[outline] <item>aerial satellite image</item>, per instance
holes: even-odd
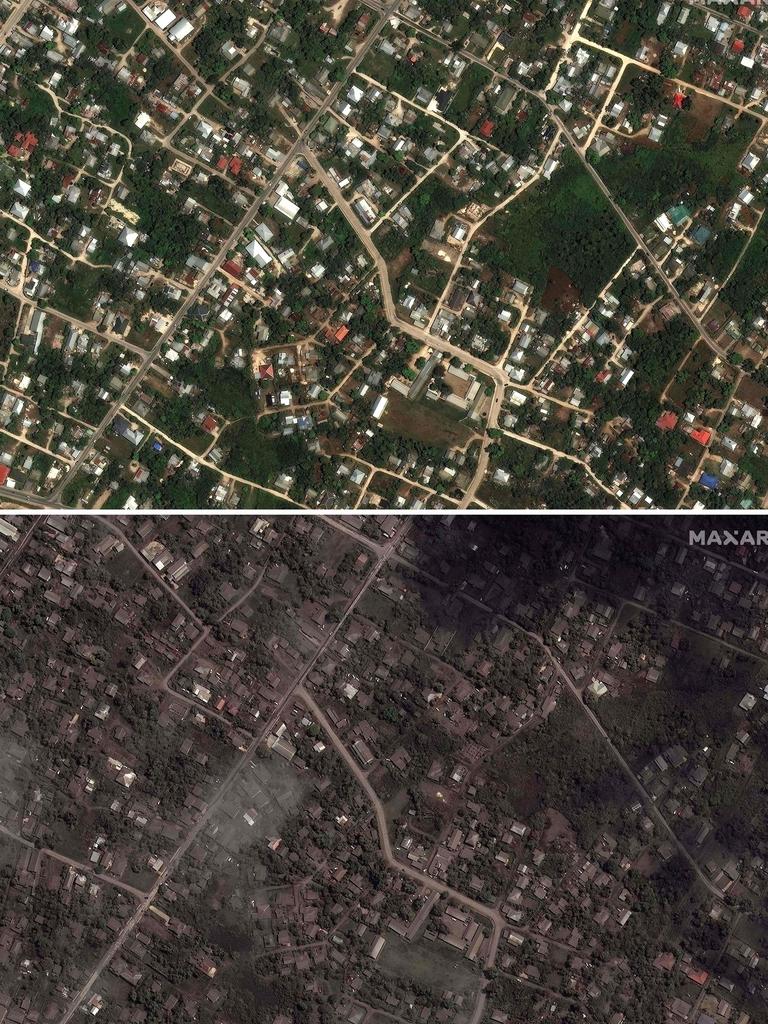
[[[388,0],[0,0],[0,504],[7,508],[257,510],[762,509],[768,502],[768,451],[765,438],[768,325],[768,11],[762,0]]]
[[[0,1024],[768,1024],[768,519],[768,80],[768,2],[713,0],[0,0]]]
[[[754,533],[754,518],[600,517],[73,517],[0,517],[0,1022],[120,1024],[763,1024],[768,1018],[768,864],[768,532]]]

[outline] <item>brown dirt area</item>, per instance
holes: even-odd
[[[568,313],[579,305],[579,293],[571,279],[560,268],[550,267],[547,282],[542,299],[542,307],[550,312]]]

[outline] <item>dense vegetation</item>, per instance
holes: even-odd
[[[556,267],[569,276],[579,293],[582,303],[589,305],[631,250],[629,236],[587,173],[574,155],[567,155],[550,182],[533,187],[519,200],[511,204],[492,222],[495,239],[483,246],[480,260],[494,269],[501,270],[532,283],[540,295],[546,286],[550,269]]]
[[[644,223],[651,220],[677,199],[697,205],[713,199],[722,204],[733,196],[740,180],[737,170],[738,162],[758,127],[753,118],[746,116],[731,124],[724,114],[716,119],[703,139],[696,139],[690,112],[676,112],[664,133],[663,142],[659,147],[636,146],[628,153],[605,156],[597,161],[597,168],[614,196]]]
[[[722,293],[722,298],[741,316],[749,321],[758,315],[763,307],[765,294],[768,289],[768,231],[763,220],[752,239],[735,273]]]

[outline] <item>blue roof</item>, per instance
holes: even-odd
[[[716,489],[719,485],[719,479],[715,476],[711,474],[703,473],[700,478],[700,484],[709,489]]]

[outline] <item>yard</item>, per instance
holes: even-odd
[[[390,429],[401,436],[428,444],[433,444],[452,448],[465,446],[474,434],[473,430],[463,419],[461,412],[441,401],[433,401],[425,398],[418,401],[411,401],[393,391],[389,395],[389,401],[382,422],[383,429]]]
[[[678,199],[697,206],[711,200],[722,204],[735,195],[741,180],[736,167],[760,125],[751,116],[740,116],[729,128],[724,107],[714,112],[708,99],[702,102],[695,95],[690,110],[671,114],[671,121],[658,145],[622,144],[620,152],[597,159],[596,168],[616,199],[644,226]]]

